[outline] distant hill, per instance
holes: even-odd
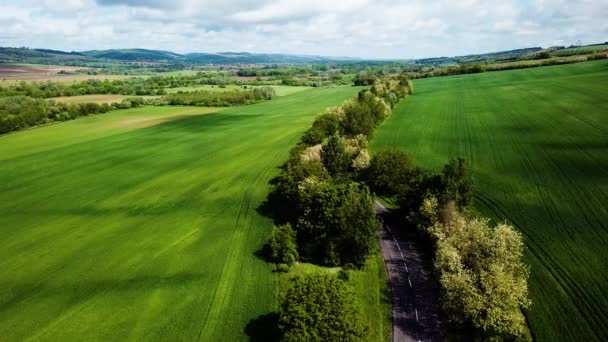
[[[290,63],[294,64],[311,63],[323,63],[336,61],[357,60],[352,58],[331,57],[298,55],[276,54],[258,54],[243,52],[198,53],[179,54],[167,51],[157,50],[135,49],[115,49],[111,50],[95,50],[82,52],[82,54],[91,57],[124,61],[170,62],[183,62],[197,64],[249,64],[272,63]]]
[[[462,56],[426,58],[414,60],[396,59],[371,59],[344,57],[333,57],[309,55],[275,54],[265,54],[241,52],[195,53],[180,54],[168,51],[143,49],[122,49],[94,50],[78,52],[69,52],[47,49],[39,49],[0,47],[0,63],[25,63],[94,66],[119,62],[150,62],[174,64],[310,64],[356,62],[371,63],[384,63],[389,62],[435,66],[444,66],[469,63],[475,63],[509,61],[524,59],[544,49],[537,47]],[[591,47],[595,48],[597,44],[585,46],[575,48],[584,52]],[[565,54],[568,49],[562,50]]]
[[[82,54],[90,57],[123,61],[138,61],[161,62],[168,62],[183,59],[183,56],[172,52],[159,50],[135,49],[113,49],[109,50],[94,50],[81,52]]]
[[[0,63],[23,63],[44,64],[75,65],[93,62],[96,60],[76,52],[67,52],[55,50],[45,49],[15,48],[7,47],[0,47]]]

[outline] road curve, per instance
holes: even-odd
[[[377,201],[374,204],[377,215],[383,224],[380,233],[380,244],[389,281],[391,291],[393,323],[392,341],[397,342],[408,341],[442,341],[446,339],[439,314],[438,295],[437,288],[431,277],[430,264],[422,262],[425,260],[414,238],[410,236],[401,235],[391,229],[391,219],[389,211]]]

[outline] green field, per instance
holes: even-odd
[[[478,187],[476,208],[497,220],[508,220],[524,233],[528,248],[526,260],[531,266],[531,297],[534,303],[528,317],[537,341],[608,341],[608,66],[608,62],[600,61],[560,66],[416,80],[413,96],[399,104],[393,114],[378,131],[371,144],[373,152],[393,147],[414,152],[418,165],[438,170],[449,156],[461,155],[472,161],[474,177]]]
[[[307,90],[259,104],[222,110],[196,107],[149,107],[115,112],[0,136],[0,336],[3,341],[41,340],[62,341],[79,340],[137,340],[236,341],[246,338],[243,329],[249,320],[276,308],[276,278],[271,271],[271,266],[254,255],[264,242],[271,227],[270,219],[258,215],[256,209],[265,198],[269,189],[268,181],[279,173],[278,167],[287,159],[289,149],[313,120],[314,114],[355,94],[358,88],[344,87]]]

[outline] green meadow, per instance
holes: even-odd
[[[526,261],[531,267],[530,291],[533,305],[526,314],[537,341],[608,341],[608,269],[608,98],[608,62],[600,61],[567,65],[416,80],[414,84],[414,95],[399,104],[393,114],[376,133],[371,145],[373,151],[395,148],[411,151],[420,167],[439,170],[450,156],[462,155],[471,161],[478,192],[475,207],[496,221],[508,220],[524,234],[527,245]]]
[[[337,87],[307,90],[254,105],[224,109],[193,107],[145,107],[88,117],[0,136],[0,339],[4,341],[137,340],[233,341],[246,339],[245,326],[252,319],[276,309],[278,280],[270,265],[256,256],[270,231],[271,220],[258,214],[256,210],[270,189],[269,181],[279,173],[279,166],[287,159],[289,150],[313,121],[315,114],[354,95],[359,88]],[[383,270],[374,258],[369,267],[371,278],[357,280],[363,273],[354,275],[353,287],[375,291],[361,301],[382,304],[379,295]]]

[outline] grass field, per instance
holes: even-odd
[[[461,155],[472,161],[474,175],[478,188],[476,208],[497,220],[508,220],[524,233],[527,245],[526,261],[531,267],[531,295],[533,305],[528,317],[537,341],[608,341],[608,64],[607,60],[560,66],[436,78],[415,81],[415,94],[399,104],[393,114],[378,131],[371,144],[372,151],[394,148],[412,151],[419,165],[438,170],[449,156]]]
[[[356,93],[357,87],[313,89],[259,104],[220,110],[196,107],[148,107],[92,116],[0,137],[0,336],[3,341],[41,340],[62,341],[79,340],[165,340],[236,341],[245,339],[244,328],[249,320],[276,308],[275,278],[268,264],[254,256],[270,232],[271,220],[257,214],[256,208],[265,198],[270,186],[267,182],[276,175],[302,131],[309,127],[315,113],[341,102]]]
[[[132,97],[141,97],[147,99],[159,98],[162,96],[132,96],[109,94],[104,94],[102,95],[87,95],[73,96],[61,97],[49,98],[49,100],[53,100],[58,102],[71,103],[96,103],[101,104],[105,103],[109,104],[114,103],[118,103],[125,99]]]
[[[185,92],[189,92],[201,90],[218,91],[222,91],[238,89],[243,89],[242,86],[236,85],[226,85],[225,89],[217,86],[205,85],[201,85],[199,86],[184,87],[170,88],[166,88],[167,93],[176,93],[180,91]],[[275,89],[277,96],[282,96],[289,95],[303,91],[311,89],[311,87],[282,86],[271,85],[273,86],[261,86],[264,87],[270,87]],[[248,89],[254,88],[257,86],[248,86]]]

